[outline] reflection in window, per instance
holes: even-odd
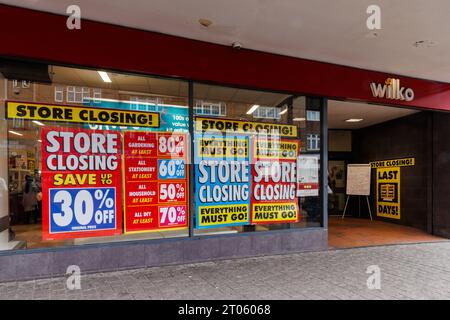
[[[307,137],[307,150],[310,151],[316,151],[320,150],[320,136],[317,134],[308,134]]]
[[[226,104],[220,102],[198,101],[197,101],[195,106],[194,113],[198,115],[219,116],[226,116]]]
[[[144,97],[132,96],[131,98],[130,96],[131,105],[130,103],[131,110],[146,111],[154,111],[159,112],[162,110],[161,106],[163,103],[162,99],[158,98]]]
[[[320,121],[320,111],[308,110],[307,113],[307,121]]]
[[[276,119],[276,120],[280,119],[281,115],[281,109],[277,107],[270,107],[260,106],[260,107],[256,109],[253,115],[254,118],[269,119]]]
[[[63,102],[64,98],[64,88],[60,86],[55,86],[55,102]]]
[[[67,102],[72,103],[82,103],[84,99],[89,99],[90,95],[89,88],[85,87],[72,86],[68,86],[67,89]]]

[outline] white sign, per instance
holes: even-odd
[[[349,164],[347,168],[347,182],[346,195],[353,195],[368,196],[370,195],[371,173],[371,168],[370,164]]]
[[[297,197],[312,197],[319,196],[319,165],[320,155],[300,155],[297,160],[297,177],[298,181],[297,192]]]
[[[392,78],[388,78],[384,84],[379,84],[372,82],[370,85],[372,92],[373,96],[377,98],[383,98],[395,100],[410,101],[414,100],[414,93],[413,89],[409,88],[401,87],[399,79]]]

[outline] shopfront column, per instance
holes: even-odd
[[[3,116],[0,116],[0,250],[10,249],[8,228],[9,224],[8,205],[8,174],[7,170],[8,166],[7,149],[7,133],[7,121],[4,117],[5,112],[4,107],[4,101],[6,98],[6,81],[2,76],[0,79],[0,114]]]

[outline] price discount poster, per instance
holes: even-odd
[[[99,131],[79,129],[42,128],[42,166],[43,240],[52,240],[117,235],[122,232],[122,212],[121,163],[120,159],[121,149],[121,140],[120,133],[111,131]]]
[[[188,190],[187,151],[188,145],[187,134],[179,133],[172,133],[133,131],[125,131],[124,136],[124,178],[125,200],[125,233],[132,233],[164,230],[178,228],[188,228]]]
[[[251,224],[266,224],[293,223],[299,221],[299,209],[297,197],[297,160],[299,153],[299,142],[294,140],[275,138],[274,139],[262,138],[256,136],[252,138],[253,143],[252,154],[252,171]]]

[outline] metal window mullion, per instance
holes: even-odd
[[[194,152],[194,96],[194,85],[192,81],[189,81],[188,86],[188,97],[189,119],[189,126],[190,146],[190,150],[189,154],[190,158],[189,165],[189,223],[189,237],[194,237],[194,229],[195,207],[195,190],[194,177],[195,173]]]

